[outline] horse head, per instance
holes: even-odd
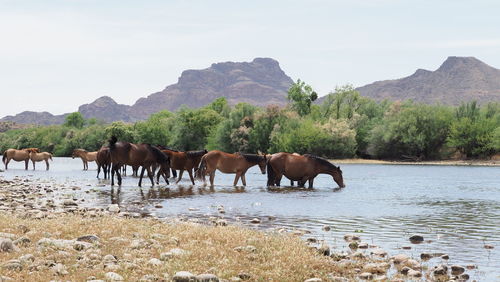
[[[262,154],[264,155],[258,155],[262,157],[262,161],[261,159],[258,163],[258,165],[261,170],[262,174],[266,174],[266,171],[268,158],[266,154]]]
[[[337,167],[333,166],[335,167],[332,172],[331,174],[334,180],[339,186],[340,188],[344,188],[345,186],[344,182],[343,181],[342,170],[341,172],[340,166]]]

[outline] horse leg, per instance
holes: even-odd
[[[101,171],[101,165],[98,164],[97,167],[97,177],[95,177],[99,179],[100,169]]]
[[[154,188],[154,174],[150,166],[149,168],[148,166],[147,170],[148,176],[150,179],[152,185]]]
[[[210,175],[210,179],[211,187],[215,186],[214,185],[215,171],[215,170],[211,172]]]
[[[46,161],[45,159],[46,165],[46,170],[49,170],[49,163],[48,158]]]
[[[185,169],[181,169],[179,173],[179,176],[177,182],[176,180],[176,184],[179,183],[182,177],[184,170]]]
[[[281,180],[283,176],[281,173],[277,173],[275,179],[275,185],[278,187],[282,186],[279,184],[281,184]]]
[[[237,186],[237,184],[241,175],[241,172],[237,172],[235,178],[233,185],[233,186]]]
[[[27,160],[29,159],[25,160],[25,170],[29,170],[28,169],[29,160]]]
[[[243,172],[241,176],[241,181],[242,179],[243,186],[246,186],[245,172]]]
[[[116,174],[117,172],[118,184],[120,187],[122,183],[122,179],[121,174],[119,170],[119,169],[118,167]]]
[[[188,170],[188,172],[190,179],[191,180],[193,185],[195,185],[194,179],[192,174],[192,170],[190,170],[192,169]]]
[[[35,170],[35,161],[32,160],[33,166],[33,170]]]
[[[143,165],[141,172],[140,177],[140,178],[138,186],[141,187],[142,183],[142,179],[144,174],[145,168]]]
[[[290,180],[290,186],[294,187],[292,186],[294,186],[294,181],[292,180]]]
[[[114,178],[116,167],[117,166],[113,164],[112,166],[111,173],[111,186],[114,186]]]
[[[314,178],[310,178],[309,181],[309,183],[308,188],[310,189],[314,188],[313,187]]]

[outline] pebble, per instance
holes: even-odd
[[[387,256],[387,252],[385,250],[378,248],[373,250],[372,249],[371,254],[375,256],[382,257],[382,258]]]
[[[119,213],[120,211],[120,206],[119,208],[118,204],[110,204],[107,208],[108,211],[114,213]]]
[[[101,239],[98,236],[94,235],[85,235],[77,238],[76,241],[81,241],[91,243],[97,242]]]
[[[203,274],[201,274],[196,276],[196,278],[195,278],[197,282],[218,282],[219,280],[219,279],[216,275],[207,273]]]
[[[195,280],[196,276],[190,272],[186,271],[178,271],[180,272],[176,272],[172,279],[172,281],[177,282],[191,282]]]
[[[107,272],[105,275],[106,282],[107,281],[124,281],[124,278],[120,275],[118,273],[112,272]]]
[[[362,242],[358,244],[358,248],[363,249],[367,249],[368,247],[368,243],[364,242]]]
[[[7,270],[21,271],[24,268],[19,260],[12,259],[14,260],[10,260],[3,264],[2,264],[1,268]]]
[[[374,274],[385,274],[390,267],[391,266],[387,263],[383,262],[384,263],[369,263],[363,266],[363,267],[362,271]]]
[[[360,239],[360,237],[354,234],[348,234],[344,235],[344,240],[347,241],[359,241]]]
[[[326,225],[322,227],[322,230],[325,231],[330,231],[331,229],[331,227],[327,225]]]
[[[322,282],[322,279],[318,278],[311,278],[304,281],[305,282]]]
[[[155,258],[153,258],[149,260],[147,264],[150,266],[157,267],[161,266],[162,264],[162,263],[159,259]]]
[[[326,256],[330,256],[330,247],[326,244],[323,243],[318,249],[319,254]]]
[[[368,272],[363,272],[365,273],[361,273],[359,276],[360,279],[365,280],[372,280],[373,278],[373,274]]]
[[[409,239],[411,243],[420,243],[424,241],[424,237],[420,235],[414,235],[409,238]]]
[[[452,265],[451,267],[451,271],[452,275],[459,275],[465,272],[465,268],[461,266],[457,265]]]
[[[19,246],[26,246],[30,244],[31,242],[31,240],[27,237],[23,236],[19,238],[14,241],[13,242],[14,245]]]
[[[251,275],[247,273],[243,272],[242,272],[238,274],[238,277],[243,280],[249,280],[251,277]]]
[[[54,273],[58,275],[63,276],[68,274],[68,272],[63,264],[59,263],[57,263],[51,268]]]
[[[449,255],[445,254],[446,255],[442,255],[441,258],[441,259],[448,260],[449,259]]]
[[[433,256],[432,254],[428,253],[421,253],[420,258],[423,260],[428,260],[432,258]]]
[[[408,260],[410,258],[407,255],[403,254],[400,254],[393,256],[392,259],[395,265],[396,264],[400,264]]]
[[[494,246],[493,245],[485,244],[484,247],[486,249],[494,249]]]
[[[258,218],[253,218],[250,222],[253,224],[257,224],[261,223],[261,220]]]
[[[438,265],[440,266],[435,266],[435,267],[432,272],[434,276],[448,275],[447,274],[448,267],[445,265]]]
[[[20,250],[14,245],[14,244],[12,240],[8,238],[4,238],[6,239],[0,239],[0,252],[15,252]]]
[[[421,272],[416,270],[410,269],[407,274],[408,276],[413,277],[417,277],[415,278],[422,277],[422,273]]]
[[[404,265],[409,267],[414,270],[421,270],[421,268],[422,268],[420,263],[416,260],[412,259],[409,259],[403,262]]]

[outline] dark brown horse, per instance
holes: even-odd
[[[111,161],[110,150],[108,146],[103,146],[98,150],[96,159],[97,167],[97,178],[99,178],[99,176],[101,169],[102,168],[104,175],[104,179],[110,178],[109,177],[109,175],[111,167]]]
[[[149,144],[135,144],[122,141],[118,142],[116,137],[112,136],[109,142],[110,153],[112,166],[111,173],[111,185],[114,185],[114,174],[117,173],[118,185],[121,185],[122,181],[120,170],[123,165],[138,166],[142,166],[139,183],[138,185],[141,186],[145,169],[146,170],[153,186],[154,186],[152,167],[159,165],[160,169],[164,172],[167,177],[169,176],[169,158],[156,147]],[[168,180],[166,178],[167,183],[168,185]]]
[[[307,154],[303,155],[297,155],[283,152],[281,153],[277,153],[272,155],[267,164],[268,178],[268,186],[280,186],[280,182],[283,175],[293,181],[298,181],[298,186],[303,187],[308,180],[309,182],[309,188],[313,187],[314,178],[319,174],[328,174],[332,176],[334,180],[341,188],[345,187],[340,167],[335,166],[326,159],[316,156]]]
[[[236,186],[240,177],[244,186],[246,186],[245,172],[254,165],[258,165],[261,170],[262,174],[266,174],[266,155],[236,153],[232,154],[216,150],[209,152],[202,157],[199,168],[196,172],[196,176],[201,179],[206,183],[205,176],[210,175],[210,183],[212,187],[214,184],[215,171],[218,170],[224,173],[235,173],[236,175],[233,185]]]
[[[197,169],[200,163],[201,159],[207,152],[207,150],[181,152],[173,150],[167,149],[163,149],[162,152],[169,156],[170,160],[170,165],[172,170],[180,170],[178,179],[175,183],[179,183],[185,170],[188,172],[191,181],[193,185],[195,184],[193,176],[193,169]],[[159,181],[160,173],[158,173],[157,178],[157,182]]]

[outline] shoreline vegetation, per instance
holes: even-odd
[[[289,104],[284,107],[275,106],[259,107],[244,103],[230,105],[224,97],[217,98],[205,106],[197,109],[182,107],[175,112],[163,111],[152,113],[148,119],[129,123],[119,121],[107,124],[93,118],[85,119],[81,113],[77,112],[68,115],[63,125],[39,126],[9,130],[0,134],[0,152],[13,148],[38,148],[51,153],[55,156],[70,156],[74,149],[81,148],[90,152],[95,151],[107,144],[110,137],[115,136],[121,141],[159,145],[182,151],[197,150],[218,150],[226,152],[263,153],[285,152],[303,154],[311,154],[330,159],[348,159],[355,158],[410,161],[426,161],[455,159],[486,160],[500,155],[500,103],[491,102],[483,105],[472,102],[464,103],[459,106],[433,105],[421,104],[410,101],[376,101],[362,96],[350,85],[338,87],[328,95],[319,99],[313,89],[299,79],[288,91]]]
[[[466,280],[470,277],[465,271],[475,269],[475,265],[449,265],[445,262],[448,258],[446,254],[436,253],[423,253],[418,257],[411,257],[396,250],[391,254],[363,238],[363,234],[345,234],[342,239],[332,245],[314,238],[307,238],[306,231],[298,229],[277,228],[265,231],[256,230],[240,225],[230,224],[223,218],[212,218],[208,220],[177,218],[162,220],[152,217],[142,218],[140,214],[129,212],[115,203],[105,207],[83,207],[82,200],[60,192],[69,188],[50,182],[39,183],[29,178],[15,177],[12,181],[0,178],[0,281],[141,281],[284,281],[348,281],[359,280],[398,281],[428,279],[445,282],[451,279]],[[407,245],[403,249],[412,248],[411,244],[424,242],[424,238],[418,235],[409,236]],[[427,261],[434,257],[440,258],[441,263]],[[324,225],[323,230],[328,231],[330,227]]]
[[[329,161],[335,164],[367,164],[390,165],[429,165],[452,166],[500,166],[500,159],[490,160],[473,159],[471,160],[445,160],[423,161],[412,161],[390,160],[380,160],[368,159],[354,158],[352,159],[329,159]]]

